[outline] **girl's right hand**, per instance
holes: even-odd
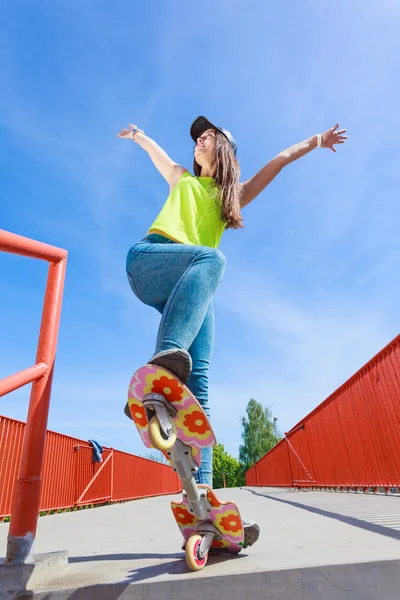
[[[129,129],[124,129],[116,135],[121,138],[124,139],[131,139],[130,136],[131,131],[137,127],[129,123]]]

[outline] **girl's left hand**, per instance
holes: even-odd
[[[347,136],[343,135],[348,131],[345,129],[337,131],[340,123],[336,123],[336,125],[328,130],[322,134],[322,140],[321,147],[328,148],[335,152],[334,144],[343,144],[347,140]]]

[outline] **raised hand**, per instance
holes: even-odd
[[[124,139],[131,139],[130,136],[131,131],[137,127],[129,123],[129,129],[124,129],[116,135],[121,138]]]
[[[348,138],[344,135],[347,131],[346,129],[338,130],[339,124],[340,123],[336,123],[336,125],[328,130],[322,134],[322,140],[321,147],[330,148],[334,153],[336,150],[334,147],[335,144],[343,144]]]

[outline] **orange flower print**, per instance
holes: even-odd
[[[209,490],[207,493],[207,498],[212,507],[220,507],[221,505],[220,503],[214,495]]]
[[[208,425],[207,421],[201,411],[196,410],[191,413],[187,414],[184,419],[183,423],[191,433],[197,433],[201,435],[206,433],[208,429]]]
[[[143,406],[135,403],[130,404],[130,410],[132,418],[136,425],[140,426],[141,427],[146,427],[147,425],[147,419],[146,412]]]
[[[225,546],[224,542],[219,540],[214,539],[212,543],[212,547],[215,548],[221,548]]]
[[[228,515],[220,519],[220,525],[226,530],[224,531],[235,533],[239,532],[241,529],[241,524],[239,515],[231,514]]]
[[[195,516],[191,514],[190,515],[189,511],[182,507],[178,506],[172,508],[173,513],[175,517],[175,518],[179,525],[188,525],[193,523]]]
[[[183,395],[183,389],[175,379],[170,378],[166,376],[162,376],[158,379],[153,380],[151,392],[158,393],[164,395],[167,400],[171,402],[176,401],[181,399]]]

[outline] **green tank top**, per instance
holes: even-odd
[[[212,185],[213,179],[209,177],[196,177],[185,171],[178,181],[149,230],[156,229],[185,244],[206,246],[217,248],[226,225],[221,218],[221,205],[217,198],[217,188]]]

